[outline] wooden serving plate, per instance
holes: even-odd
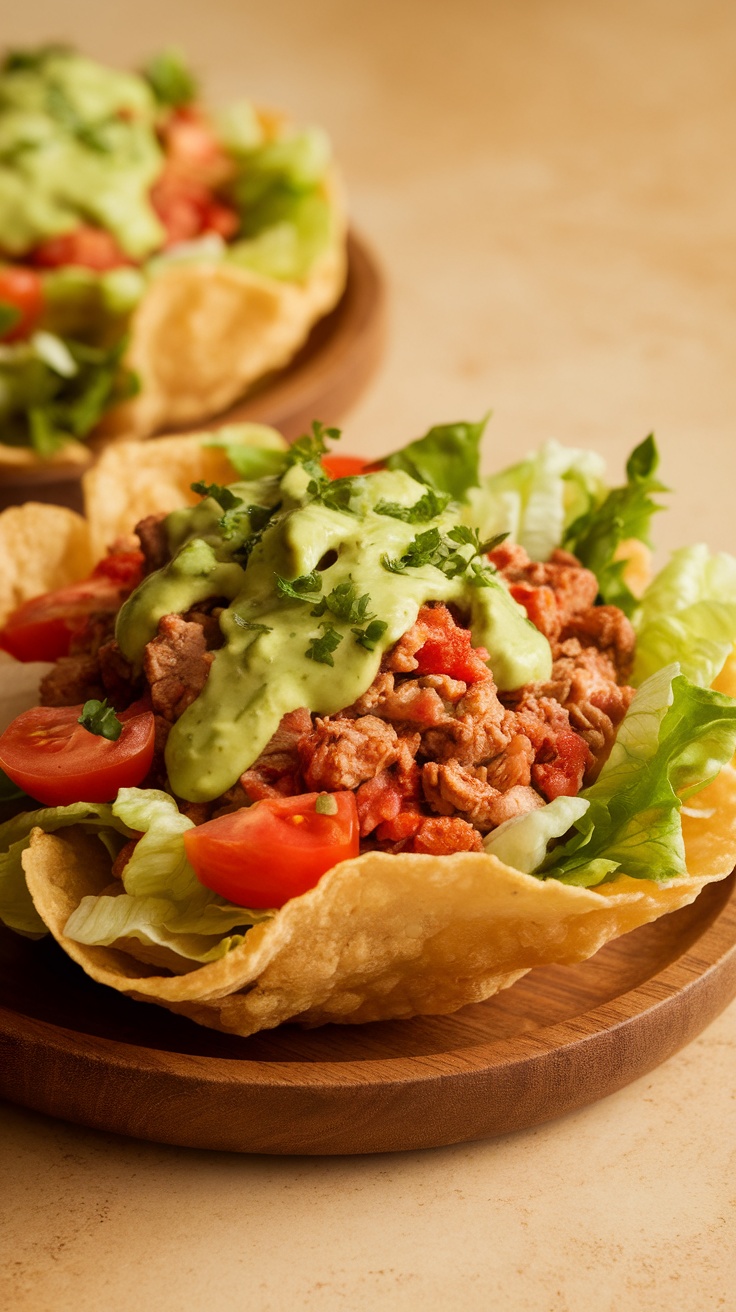
[[[331,425],[339,421],[362,393],[380,362],[385,340],[385,288],[380,269],[368,245],[352,231],[348,236],[348,272],[345,290],[337,306],[314,326],[304,346],[284,369],[266,376],[247,396],[226,411],[173,431],[196,432],[242,422],[258,422],[274,426],[290,441],[308,431],[314,418]],[[42,468],[0,468],[0,509],[31,499],[65,505],[82,512],[83,506],[81,476],[91,465],[103,439],[91,443],[89,458],[72,463],[48,465]]]
[[[736,994],[736,874],[707,888],[694,904],[620,938],[581,966],[540,968],[494,998],[445,1017],[304,1030],[292,1025],[244,1039],[223,1036],[148,1004],[134,1002],[89,980],[51,941],[30,942],[3,930],[0,936],[0,1094],[17,1103],[88,1126],[176,1145],[273,1154],[343,1154],[418,1149],[482,1138],[535,1125],[597,1100],[652,1069],[697,1035]]]

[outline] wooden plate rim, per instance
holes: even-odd
[[[568,1048],[604,1042],[613,1030],[627,1030],[649,1014],[680,1005],[686,996],[709,986],[724,971],[733,966],[732,998],[736,991],[736,882],[725,904],[694,942],[661,970],[627,992],[577,1016],[531,1032],[455,1050],[410,1057],[304,1061],[254,1061],[150,1048],[62,1027],[0,1005],[0,1035],[21,1040],[24,1047],[54,1048],[59,1053],[142,1074],[160,1072],[170,1054],[177,1059],[176,1083],[185,1084],[191,1079],[212,1084],[226,1083],[298,1091],[300,1070],[309,1074],[308,1089],[361,1088],[379,1082],[408,1086],[472,1076],[485,1069],[509,1069],[559,1053]],[[717,954],[703,970],[703,951],[716,947]],[[722,997],[707,1019],[713,1019],[731,998]],[[441,1071],[434,1066],[435,1057],[441,1062]],[[620,1015],[625,1003],[627,1015]]]

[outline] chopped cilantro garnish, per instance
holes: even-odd
[[[236,612],[232,612],[232,617],[235,624],[239,627],[255,633],[268,633],[272,632],[272,627],[261,623],[248,620]]]
[[[313,639],[304,654],[310,659],[330,666],[334,666],[332,654],[343,640],[343,635],[327,622],[322,623],[323,634]]]
[[[409,523],[416,523],[427,522],[441,514],[447,506],[451,498],[449,493],[439,493],[429,486],[426,492],[413,506],[407,507],[397,503],[380,500],[374,507],[375,513],[397,519]]]
[[[114,708],[108,705],[107,698],[102,701],[93,698],[85,702],[77,722],[94,735],[100,736],[111,741],[117,741],[123,731],[123,725],[116,715]]]
[[[323,615],[327,609],[337,618],[345,622],[357,623],[374,617],[367,611],[370,604],[370,596],[366,593],[357,598],[357,589],[351,578],[340,583],[327,595],[323,597],[311,613],[316,616]]]
[[[482,557],[508,535],[502,534],[482,543],[478,530],[458,524],[443,535],[437,527],[418,533],[400,558],[391,558],[385,555],[380,559],[384,568],[393,573],[404,573],[407,569],[431,565],[438,569],[450,580],[468,572],[470,582],[478,586],[488,586],[495,571],[493,566],[482,561]],[[457,548],[469,545],[472,549],[472,555],[465,554]]]
[[[292,580],[288,580],[275,573],[277,590],[280,596],[293,600],[308,602],[314,602],[322,589],[322,580],[319,572],[313,571],[310,574],[298,577]]]
[[[387,629],[387,623],[380,620],[373,620],[363,629],[355,627],[352,630],[358,644],[367,650],[373,651]]]
[[[337,815],[338,807],[335,797],[328,793],[319,794],[315,802],[315,812],[322,815]]]
[[[192,490],[203,498],[212,497],[225,512],[244,505],[243,499],[234,494],[230,488],[217,484],[208,484],[203,481],[190,484]]]

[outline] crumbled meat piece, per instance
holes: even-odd
[[[568,552],[556,549],[546,562],[533,561],[519,544],[503,543],[490,554],[490,559],[509,586],[511,594],[526,609],[530,619],[552,643],[558,638],[565,625],[575,617],[593,606],[598,592],[597,577]]]
[[[436,855],[447,855],[462,851],[482,851],[482,840],[479,831],[458,816],[430,817],[424,819],[418,831],[406,850],[418,853],[424,853]]]
[[[585,775],[585,784],[592,782],[607,758],[614,740],[616,729],[629,706],[634,694],[634,688],[617,685],[615,668],[609,656],[593,647],[582,647],[577,638],[565,640],[560,649],[561,655],[554,661],[550,680],[537,688],[542,697],[551,697],[560,702],[568,714],[571,727],[585,740],[594,758]]]
[[[432,675],[416,679],[408,679],[399,683],[375,705],[375,709],[386,721],[424,726],[442,724],[448,717],[448,709],[461,699],[467,688],[463,682],[452,680],[445,676]]]
[[[394,690],[394,676],[391,672],[380,670],[370,687],[349,707],[344,710],[341,714],[345,717],[357,718],[373,711],[383,703]]]
[[[42,679],[40,685],[40,704],[44,706],[73,706],[91,699],[102,699],[106,694],[101,680],[98,660],[95,655],[79,654],[60,658],[53,667]]]
[[[71,637],[69,649],[69,655],[96,655],[102,647],[114,637],[116,614],[106,611],[91,613]]]
[[[396,761],[399,753],[397,734],[393,727],[375,716],[367,715],[354,720],[342,719],[316,718],[313,731],[301,738],[298,744],[298,752],[305,781],[308,791],[352,789],[365,780],[370,779]]]
[[[131,664],[123,655],[116,641],[112,639],[99,649],[98,661],[101,680],[111,704],[118,710],[124,709],[137,698],[142,690],[142,680],[135,672]]]
[[[135,529],[145,560],[146,573],[151,573],[157,570],[167,563],[170,558],[171,554],[165,521],[167,516],[164,512],[147,516],[136,525]]]
[[[568,639],[577,639],[583,647],[592,646],[605,654],[614,666],[617,681],[622,682],[628,678],[632,670],[636,643],[636,636],[631,622],[619,608],[611,605],[601,605],[590,609],[571,619],[564,627],[560,636],[563,644]]]
[[[513,716],[499,703],[494,682],[489,674],[487,679],[471,685],[457,704],[454,716],[448,716],[435,728],[429,728],[422,735],[422,754],[430,759],[444,761],[454,758],[466,765],[474,765],[494,757],[506,747],[515,731]]]
[[[502,791],[490,785],[485,767],[464,767],[455,760],[444,764],[429,761],[422,769],[422,784],[426,800],[430,807],[441,814],[450,815],[459,812],[482,832],[487,832],[507,819],[543,805],[543,800],[531,787],[519,784]]]
[[[514,733],[503,751],[485,764],[487,782],[501,792],[520,785],[527,786],[531,783],[531,768],[535,758],[535,751],[528,737],[523,733]]]
[[[312,719],[308,708],[300,708],[283,716],[278,728],[258,758],[240,778],[240,785],[249,799],[255,801],[274,796],[290,796],[303,792],[297,743],[312,730]]]
[[[205,685],[214,656],[207,651],[204,633],[201,625],[186,622],[178,614],[170,614],[160,619],[157,637],[146,645],[144,656],[144,672],[150,688],[153,709],[174,723],[201,692]]]

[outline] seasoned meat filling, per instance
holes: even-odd
[[[628,619],[615,606],[596,606],[596,577],[567,552],[555,551],[546,563],[532,561],[521,547],[504,542],[490,558],[531,620],[548,637],[554,658],[549,680],[499,694],[484,649],[473,647],[470,633],[444,603],[423,605],[415,623],[385,655],[373,684],[351,705],[334,715],[313,715],[303,706],[287,713],[266,748],[233,788],[213,803],[187,808],[196,821],[267,797],[354,790],[364,845],[385,850],[441,853],[481,850],[481,836],[509,819],[539,807],[561,795],[572,796],[598,775],[634,692],[625,683],[633,661],[635,637]],[[92,696],[109,695],[119,710],[147,692],[156,716],[156,756],[150,782],[167,787],[164,750],[170,728],[205,687],[216,648],[223,642],[218,622],[223,599],[214,597],[185,614],[165,615],[144,654],[143,675],[137,677],[114,643],[110,621],[91,624],[74,654],[59,661],[42,685],[45,704],[73,704]],[[162,520],[149,516],[137,528],[149,569],[158,567],[169,555]]]

